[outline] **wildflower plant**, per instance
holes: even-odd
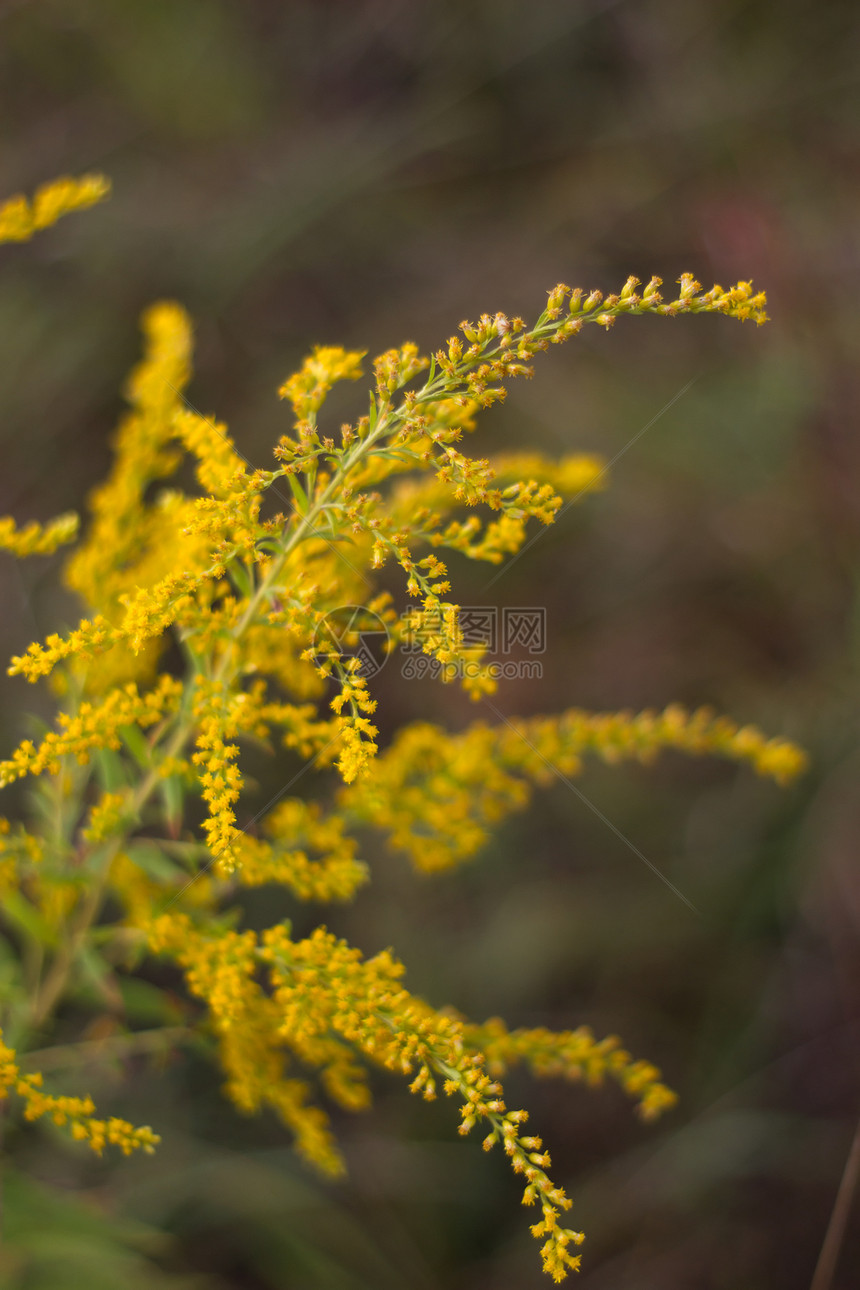
[[[630,277],[617,295],[555,286],[537,321],[486,313],[429,356],[409,342],[374,359],[367,412],[351,425],[329,426],[323,408],[334,383],[363,378],[365,354],[319,345],[278,391],[292,408],[292,427],[276,444],[271,469],[251,468],[223,425],[192,410],[182,395],[191,373],[192,327],[179,304],[157,302],[143,316],[144,356],[130,377],[110,475],[91,497],[89,525],[65,564],[65,579],[86,608],[76,629],[32,644],[8,669],[31,682],[49,678],[59,705],[54,729],[21,743],[0,765],[0,786],[34,778],[33,815],[24,823],[0,822],[3,931],[15,968],[3,977],[0,1095],[17,1094],[26,1120],[48,1115],[93,1148],[154,1149],[158,1135],[118,1120],[98,1121],[89,1099],[43,1093],[39,1074],[23,1074],[16,1050],[37,1059],[59,1009],[87,979],[115,1019],[124,984],[153,955],[181,970],[188,991],[182,1027],[165,1014],[165,1045],[196,1035],[224,1070],[226,1096],[244,1113],[273,1109],[308,1163],[333,1176],[344,1168],[324,1104],[360,1111],[370,1103],[369,1070],[394,1071],[426,1100],[442,1092],[459,1103],[459,1131],[499,1147],[523,1185],[546,1272],[557,1282],[578,1266],[582,1233],[566,1225],[571,1200],[550,1175],[550,1155],[521,1110],[508,1108],[500,1079],[518,1063],[540,1076],[619,1084],[645,1121],[657,1117],[676,1100],[654,1066],[586,1030],[512,1029],[496,1018],[479,1024],[408,992],[402,963],[386,948],[369,958],[322,926],[300,938],[282,921],[259,933],[243,925],[242,889],[275,884],[300,902],[348,902],[371,877],[358,838],[370,826],[425,874],[464,863],[554,775],[575,776],[587,757],[648,762],[663,748],[726,757],[785,784],[805,762],[796,746],[704,710],[594,714],[573,708],[559,715],[469,727],[457,735],[427,723],[411,724],[380,750],[371,689],[359,663],[325,627],[345,604],[386,625],[394,645],[403,630],[397,604],[375,581],[383,565],[398,565],[424,651],[479,699],[496,685],[479,648],[465,642],[444,559],[446,549],[496,566],[522,548],[532,521],[549,525],[564,502],[603,487],[605,466],[591,455],[551,461],[531,452],[478,460],[460,447],[480,411],[503,399],[510,379],[532,376],[532,360],[593,324],[608,330],[623,316],[713,313],[763,323],[765,298],[748,283],[705,291],[686,273],[674,300]],[[313,798],[284,793],[248,827],[241,827],[242,742],[297,752],[307,770],[325,773]],[[107,195],[107,181],[94,176],[49,185],[30,203],[19,196],[0,209],[0,240],[16,241]],[[77,537],[76,517],[64,516],[44,526],[0,520],[0,546],[17,557],[45,555]],[[120,1019],[113,1041],[134,1051],[150,1039]],[[198,484],[190,493],[168,483],[189,458]],[[291,498],[286,510],[263,519],[263,503],[268,493]]]

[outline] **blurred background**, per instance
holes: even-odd
[[[0,511],[23,520],[78,508],[106,470],[125,374],[138,355],[137,314],[155,297],[179,298],[197,321],[197,369],[190,400],[228,422],[242,452],[262,467],[288,420],[274,390],[314,342],[380,350],[409,338],[429,348],[482,310],[536,315],[555,281],[616,291],[627,276],[695,274],[706,286],[748,278],[767,290],[772,323],[758,330],[720,318],[627,320],[541,356],[536,376],[483,418],[474,447],[619,454],[606,492],[572,509],[487,591],[487,571],[451,564],[460,603],[545,606],[548,638],[542,678],[502,683],[494,703],[506,715],[703,702],[806,745],[813,768],[785,792],[740,769],[667,757],[648,771],[591,766],[579,782],[588,799],[701,911],[696,915],[563,784],[543,794],[467,869],[437,878],[415,878],[397,858],[372,854],[376,880],[349,911],[304,911],[299,926],[324,918],[370,952],[390,944],[406,959],[412,989],[478,1017],[502,1012],[512,1025],[591,1026],[657,1062],[682,1100],[658,1126],[638,1125],[620,1094],[511,1078],[509,1103],[528,1105],[587,1236],[581,1284],[596,1290],[799,1290],[809,1284],[860,1107],[860,767],[858,659],[860,539],[860,314],[860,15],[855,4],[737,0],[528,0],[244,0],[8,0],[0,9],[0,169],[4,198],[60,174],[99,169],[113,177],[113,200],[21,247],[3,247],[0,300]],[[451,1104],[425,1105],[382,1076],[372,1114],[338,1118],[352,1173],[344,1184],[322,1185],[296,1162],[274,1120],[241,1121],[220,1098],[217,1074],[187,1056],[163,1066],[75,1075],[109,1109],[155,1125],[165,1142],[153,1160],[94,1163],[32,1131],[18,1135],[6,1190],[6,1284],[31,1290],[174,1287],[214,1290],[535,1290],[545,1282],[516,1185],[501,1160],[457,1139]],[[0,565],[0,641],[5,657],[75,618],[77,606],[57,588],[58,562]],[[377,681],[385,732],[414,717],[458,727],[480,715],[453,688],[403,679],[392,661]],[[35,691],[2,678],[2,747],[18,739]],[[835,1287],[860,1280],[860,1212],[855,1201]]]

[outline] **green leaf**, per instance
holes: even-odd
[[[251,578],[249,572],[243,563],[239,560],[235,560],[230,563],[229,571],[230,575],[239,591],[243,596],[248,597],[252,594],[252,587]]]
[[[104,1002],[105,992],[104,982],[113,974],[112,965],[106,961],[95,947],[85,942],[77,949],[76,960],[76,965],[83,979],[83,985],[89,984],[95,987],[99,1001]]]
[[[171,1252],[171,1238],[152,1227],[102,1212],[94,1203],[84,1203],[71,1193],[48,1188],[18,1172],[7,1159],[4,1165],[4,1236],[0,1257],[0,1282],[5,1290],[191,1290],[191,1280],[162,1271],[161,1257]]]
[[[118,983],[129,1021],[145,1024],[160,1025],[164,1024],[175,1025],[183,1022],[184,1014],[175,997],[171,994],[140,978],[122,977]]]
[[[182,827],[185,787],[182,778],[177,775],[166,777],[161,783],[161,795],[165,806],[166,820],[169,831],[173,837],[177,837]]]
[[[103,791],[112,792],[129,785],[128,769],[117,751],[105,748],[97,749],[94,760],[97,779]]]
[[[121,728],[120,734],[125,745],[138,764],[145,769],[149,768],[151,761],[150,748],[144,736],[139,727],[132,725]]]
[[[35,941],[45,946],[54,947],[57,943],[56,934],[37,909],[17,889],[5,893],[3,900],[3,912],[6,918],[22,930]]]
[[[304,489],[296,476],[290,473],[287,477],[296,505],[297,511],[303,516],[307,514],[309,507],[308,497]]]
[[[185,879],[188,873],[168,856],[157,842],[138,839],[125,849],[129,859],[149,876],[161,884],[172,884],[179,878]]]

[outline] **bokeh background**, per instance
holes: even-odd
[[[860,13],[853,3],[737,0],[409,0],[8,0],[0,9],[0,171],[6,196],[60,174],[102,169],[114,179],[112,202],[21,247],[3,247],[0,293],[0,513],[40,518],[77,508],[106,469],[124,375],[138,354],[137,314],[155,297],[179,298],[197,320],[197,368],[190,399],[228,422],[244,454],[264,466],[286,419],[274,390],[312,343],[341,343],[375,352],[408,338],[434,347],[465,317],[498,309],[534,316],[556,280],[615,291],[628,275],[695,273],[706,285],[749,277],[767,290],[772,323],[758,330],[717,318],[628,320],[542,356],[536,378],[483,418],[475,446],[620,453],[607,492],[574,508],[487,592],[483,570],[455,567],[460,602],[546,606],[549,636],[543,679],[502,684],[496,705],[507,714],[704,702],[804,743],[813,768],[787,792],[726,766],[665,758],[651,770],[588,768],[581,790],[699,909],[695,915],[563,784],[545,793],[465,871],[421,880],[390,856],[372,854],[376,883],[329,922],[370,951],[391,943],[409,964],[413,989],[479,1017],[502,1012],[512,1024],[590,1025],[660,1063],[682,1102],[655,1128],[638,1125],[619,1094],[511,1079],[510,1102],[530,1105],[587,1235],[582,1282],[593,1290],[793,1290],[808,1286],[860,1107],[860,678],[858,674],[860,535],[860,314]],[[220,1099],[217,1074],[192,1058],[79,1075],[106,1106],[157,1126],[165,1142],[153,1161],[90,1163],[33,1131],[19,1134],[5,1184],[7,1285],[37,1290],[191,1287],[207,1290],[524,1290],[545,1284],[516,1186],[500,1159],[456,1138],[453,1108],[412,1100],[397,1081],[379,1078],[373,1114],[339,1120],[352,1172],[347,1183],[325,1186],[302,1170],[273,1120],[241,1121]],[[76,607],[57,587],[57,562],[1,563],[3,654],[74,619]],[[461,726],[477,715],[453,689],[403,680],[392,662],[378,680],[386,731],[415,716]],[[20,736],[35,694],[10,678],[2,681],[4,748]],[[834,1286],[860,1280],[860,1214],[856,1202]],[[279,771],[261,771],[261,795]]]

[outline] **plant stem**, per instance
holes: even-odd
[[[172,1026],[62,1045],[53,1046],[31,1051],[20,1058],[22,1064],[32,1063],[42,1070],[63,1068],[92,1060],[99,1060],[105,1056],[123,1057],[146,1052],[156,1052],[161,1048],[192,1037],[192,1032],[184,1026]]]
[[[858,1120],[817,1263],[811,1284],[810,1290],[830,1290],[841,1250],[848,1218],[860,1175],[860,1120]]]
[[[79,908],[69,934],[62,944],[36,994],[30,1014],[30,1023],[35,1029],[43,1025],[53,1011],[65,988],[79,951],[100,911],[111,866],[125,839],[124,834],[115,839],[109,848],[99,876],[94,876],[92,885]],[[131,814],[136,816],[148,800],[159,781],[158,769],[154,766],[140,783],[131,800]],[[190,725],[183,725],[176,730],[166,748],[166,757],[177,756],[188,736]]]

